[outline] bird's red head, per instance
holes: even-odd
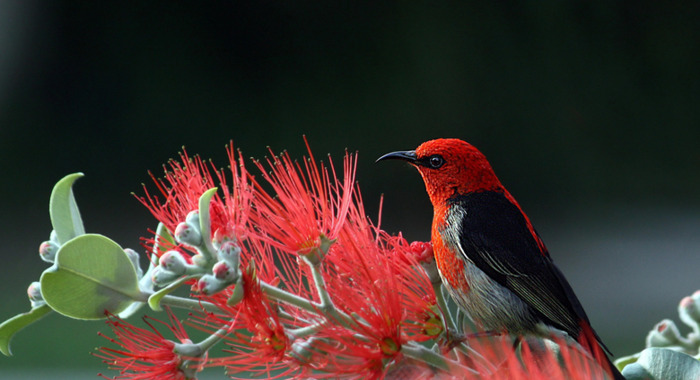
[[[441,205],[448,199],[457,194],[464,194],[480,191],[503,191],[503,187],[493,171],[485,156],[477,149],[467,142],[457,139],[436,139],[422,143],[413,151],[392,152],[381,157],[377,160],[392,159],[399,159],[407,161],[418,169],[425,183],[427,191],[434,206]]]

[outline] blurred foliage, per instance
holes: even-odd
[[[672,198],[696,193],[700,179],[695,173],[700,160],[695,144],[700,140],[698,70],[694,69],[700,57],[699,4],[626,2],[504,2],[473,4],[377,4],[373,2],[338,2],[324,5],[287,2],[217,2],[203,6],[197,3],[143,2],[109,3],[69,2],[36,3],[26,13],[29,24],[5,102],[0,105],[1,150],[8,159],[1,160],[3,172],[20,179],[26,173],[53,173],[41,182],[50,184],[65,173],[80,169],[91,175],[100,174],[117,190],[136,187],[123,179],[156,167],[182,145],[208,156],[223,157],[222,147],[231,137],[248,155],[262,156],[265,146],[302,150],[300,134],[309,134],[312,143],[337,155],[344,148],[360,149],[369,161],[387,150],[412,147],[429,138],[451,136],[467,139],[485,151],[501,174],[534,199],[586,199],[590,197]],[[364,178],[381,173],[372,169]]]

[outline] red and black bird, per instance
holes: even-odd
[[[484,155],[472,145],[459,139],[437,139],[423,143],[414,150],[388,153],[377,160],[398,159],[405,161],[417,168],[423,179],[434,210],[431,237],[436,261],[443,284],[456,302],[483,330],[491,332],[504,332],[514,336],[534,335],[550,338],[554,329],[564,332],[577,341],[590,342],[588,351],[607,349],[592,328],[585,312],[568,281],[553,262],[545,245],[535,230],[530,220],[515,199],[501,183]],[[625,379],[603,353],[603,358],[616,379]]]

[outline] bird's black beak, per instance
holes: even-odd
[[[417,156],[415,151],[398,151],[394,152],[388,153],[378,158],[375,162],[378,162],[383,160],[392,159],[398,159],[406,161],[412,164],[415,164],[417,160]]]

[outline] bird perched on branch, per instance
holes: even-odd
[[[436,261],[443,284],[456,302],[485,331],[499,333],[505,332],[516,337],[530,335],[549,337],[556,331],[562,331],[579,342],[589,342],[585,348],[609,366],[615,379],[624,379],[600,348],[609,352],[591,326],[587,315],[562,272],[555,266],[545,245],[535,230],[530,220],[515,199],[501,183],[484,155],[472,145],[459,139],[437,139],[423,143],[414,150],[388,153],[376,160],[398,159],[405,161],[417,168],[423,179],[434,210],[431,237]]]

